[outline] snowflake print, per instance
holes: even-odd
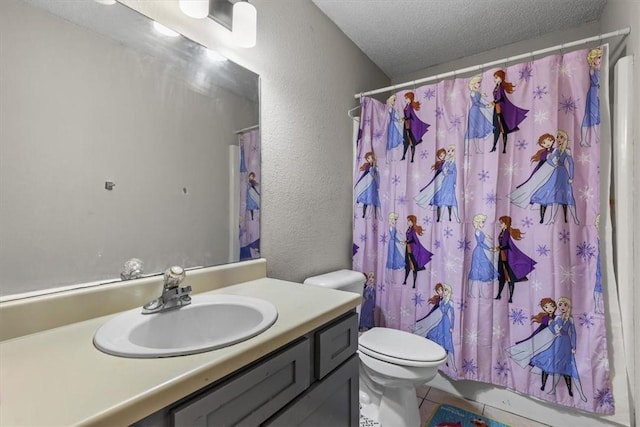
[[[377,292],[384,292],[386,290],[386,286],[383,284],[378,284],[377,287]]]
[[[423,159],[427,159],[429,155],[429,152],[426,150],[422,150],[420,153],[420,158]]]
[[[509,374],[510,370],[509,365],[507,361],[501,361],[497,360],[494,369],[497,375],[501,377],[506,378]]]
[[[412,296],[412,301],[413,301],[415,306],[422,306],[422,305],[425,301],[420,293],[415,293],[413,297]]]
[[[492,335],[497,338],[499,339],[505,336],[505,331],[503,327],[501,326],[494,326],[493,328]]]
[[[473,344],[474,345],[478,343],[478,331],[476,330],[472,330],[466,329],[465,332],[465,342],[469,344]]]
[[[465,188],[463,191],[462,195],[465,202],[470,202],[468,201],[474,200],[474,195],[473,191],[468,188]]]
[[[366,234],[361,234],[360,237],[360,241],[363,243],[367,241],[367,237]]]
[[[428,100],[430,100],[435,97],[435,89],[433,88],[429,88],[425,91],[424,96],[424,98]]]
[[[424,217],[422,220],[423,224],[426,224],[424,225],[429,226],[432,222],[432,218],[430,217]]]
[[[437,119],[442,119],[444,116],[444,109],[443,111],[442,107],[437,107],[435,110],[435,114]]]
[[[594,325],[593,318],[593,316],[585,312],[585,313],[579,315],[578,317],[580,324],[580,326],[585,327],[590,330],[590,327]]]
[[[442,242],[440,240],[436,240],[434,243],[434,247],[437,249],[440,249],[442,245]]]
[[[480,181],[484,182],[489,179],[490,175],[489,171],[485,170],[482,170],[478,175]]]
[[[549,119],[549,112],[545,110],[539,109],[541,110],[537,110],[535,115],[534,116],[534,120],[536,124],[542,124],[548,121]]]
[[[514,163],[511,159],[503,168],[503,173],[505,177],[513,177],[513,176],[519,169],[517,163]]]
[[[372,118],[368,117],[363,120],[364,124],[363,128],[364,127],[370,127],[371,123],[371,119]]]
[[[533,91],[534,100],[535,99],[542,99],[543,96],[548,94],[547,87],[545,86],[536,86],[536,87]]]
[[[544,245],[538,245],[536,252],[537,252],[539,256],[548,256],[550,252],[550,250],[547,246],[547,245],[542,244]]]
[[[380,243],[385,244],[386,244],[389,236],[385,233],[381,234],[380,237]]]
[[[533,290],[537,292],[538,291],[540,291],[542,287],[541,282],[537,280],[533,280],[530,285]]]
[[[585,152],[581,152],[577,157],[576,161],[582,165],[590,163],[591,159],[590,154]]]
[[[376,131],[375,131],[373,135],[376,140],[381,140],[382,136],[383,136],[383,132],[380,130]]]
[[[491,192],[486,194],[484,201],[485,200],[486,205],[496,205],[498,200],[497,195],[495,192]]]
[[[587,185],[580,189],[579,190],[579,197],[583,200],[591,200],[594,196],[594,190]]]
[[[453,230],[449,227],[448,227],[444,229],[443,234],[445,238],[451,238],[453,235]]]
[[[465,375],[476,375],[476,372],[477,366],[474,360],[472,359],[463,359],[462,369]]]
[[[560,75],[564,77],[572,77],[573,73],[572,65],[567,63],[563,63],[557,66],[556,66]]]
[[[376,222],[375,221],[372,225],[372,231],[375,233],[373,234],[377,234],[378,230],[378,223]]]
[[[448,90],[446,97],[447,100],[450,101],[454,101],[457,99],[458,99],[459,92],[457,90],[453,89],[449,91]]]
[[[526,141],[527,140],[518,140],[516,144],[517,149],[520,150],[524,150],[527,148],[528,144]]]
[[[565,244],[569,242],[570,238],[570,232],[567,230],[562,230],[562,231],[558,233],[559,237],[559,240]]]
[[[533,224],[533,219],[527,216],[521,222],[522,226],[528,228],[530,228]]]
[[[468,305],[466,301],[465,300],[461,300],[457,305],[458,310],[462,312],[463,311],[466,309]]]
[[[525,80],[527,83],[533,76],[533,69],[531,64],[527,63],[526,65],[519,70],[519,80]]]
[[[517,309],[513,308],[510,312],[509,317],[512,323],[513,324],[524,325],[527,319],[527,317],[525,313],[522,309]]]
[[[398,204],[403,206],[407,204],[409,201],[406,195],[402,195],[398,197],[397,198],[396,200]]]
[[[569,286],[576,284],[576,277],[577,275],[575,266],[560,266],[560,272],[559,274],[561,283],[566,284]]]
[[[615,407],[613,395],[609,387],[604,389],[596,389],[596,393],[594,399],[598,402],[598,406],[601,407],[613,408]]]
[[[566,98],[563,94],[561,97],[559,111],[563,111],[566,114],[574,114],[577,108],[577,104],[579,101],[579,99],[573,100],[571,96],[567,97]]]
[[[408,308],[404,306],[401,306],[400,311],[401,318],[402,317],[406,317],[410,315],[410,312]]]
[[[459,250],[466,251],[470,250],[471,241],[467,239],[463,239],[465,240],[458,240],[458,245],[457,249]]]
[[[448,257],[446,261],[445,262],[445,270],[448,272],[457,272],[460,265],[460,259],[456,259],[452,257]]]
[[[582,243],[577,246],[577,250],[576,255],[584,261],[586,261],[596,256],[596,248],[588,243],[583,241]]]
[[[401,177],[399,175],[395,175],[391,178],[391,182],[392,184],[397,186],[401,181]]]
[[[450,121],[450,125],[449,130],[450,132],[455,129],[457,131],[462,123],[462,116],[456,115],[454,115],[452,119]]]

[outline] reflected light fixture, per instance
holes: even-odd
[[[209,61],[214,62],[222,62],[227,61],[227,58],[219,52],[206,48],[206,56]]]
[[[179,7],[184,14],[190,17],[199,19],[207,17],[209,13],[209,0],[178,0]]]
[[[100,4],[107,5],[112,5],[116,3],[116,0],[96,0],[94,1]]]
[[[256,46],[257,18],[257,12],[255,7],[246,0],[242,0],[236,2],[233,6],[232,29],[232,35],[235,42],[238,46],[247,48]]]
[[[166,36],[171,37],[176,37],[180,35],[179,33],[155,21],[154,20],[153,25],[154,29],[159,33]]]

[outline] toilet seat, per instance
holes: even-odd
[[[411,333],[393,329],[376,327],[364,332],[359,338],[359,351],[364,354],[375,359],[397,365],[415,367],[427,367],[440,366],[447,357],[445,350],[438,344],[425,338]]]

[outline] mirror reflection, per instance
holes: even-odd
[[[105,5],[93,1],[3,0],[0,4],[0,124],[0,284],[0,297],[82,283],[118,280],[132,258],[142,260],[143,276],[160,273],[173,264],[187,268],[216,265],[259,256],[260,192],[259,76],[181,36],[161,34],[151,20],[121,4]]]

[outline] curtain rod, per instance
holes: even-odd
[[[480,71],[484,69],[514,61],[527,58],[581,45],[623,35],[628,35],[631,31],[630,27],[619,30],[579,40],[550,47],[515,56],[508,57],[479,65],[468,67],[453,71],[399,84],[394,85],[378,89],[360,93],[353,95],[357,99],[364,96],[382,93],[408,86],[413,86],[435,80],[439,80],[445,78],[476,71]]]
[[[245,132],[259,128],[259,125],[255,125],[242,129],[238,130],[233,133],[237,134],[243,133]]]

